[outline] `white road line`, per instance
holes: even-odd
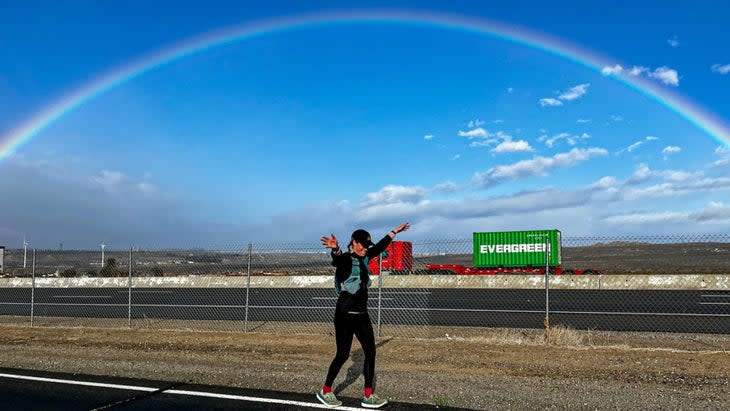
[[[218,398],[256,402],[291,405],[301,406],[311,408],[361,411],[363,408],[355,407],[350,407],[342,406],[334,408],[329,407],[323,404],[311,403],[300,401],[286,400],[266,398],[234,395],[206,392],[179,390],[170,390],[162,392],[166,394],[172,394],[194,396]]]
[[[730,317],[730,314],[714,314],[692,313],[652,313],[630,312],[599,312],[577,311],[570,311],[550,310],[550,314],[569,314],[592,315],[615,315],[638,316],[667,316],[708,317]],[[497,313],[526,313],[530,314],[539,313],[544,313],[544,310],[509,310],[487,309],[450,309],[428,308],[415,308],[411,307],[403,308],[389,308],[383,307],[382,310],[415,311],[430,311],[453,312],[474,312]]]
[[[730,302],[700,302],[701,305],[730,305]]]
[[[313,300],[336,300],[339,298],[337,297],[312,297]],[[394,300],[394,298],[389,298],[385,297],[387,298],[381,298],[380,300],[384,301],[385,300]]]
[[[158,291],[154,290],[152,291],[142,290],[138,290],[133,288],[132,291],[132,293],[159,293],[170,294],[175,293],[172,291]],[[126,290],[122,290],[124,291],[117,291],[117,293],[126,294],[129,292]]]
[[[325,409],[332,409],[322,404],[272,398],[257,397],[216,393],[201,391],[178,390],[172,389],[161,391],[159,393],[179,395],[215,398],[233,400],[263,403],[289,405],[312,408]],[[114,384],[51,378],[22,375],[12,374],[0,373],[0,378],[6,378],[53,383],[84,386],[127,390],[132,391],[155,392],[161,388]],[[341,410],[360,411],[361,408],[341,406],[333,409]]]
[[[245,308],[245,305],[196,305],[174,304],[145,304],[131,303],[132,307],[159,307],[172,308],[170,307],[179,308]],[[126,303],[107,304],[81,303],[73,304],[75,303],[43,303],[35,302],[35,306],[62,306],[83,307],[88,306],[93,307],[97,306],[108,307],[127,307],[130,305]],[[15,305],[19,304],[30,305],[30,303],[0,303],[1,304],[11,304]],[[249,306],[249,308],[257,308],[259,307]],[[328,308],[327,306],[322,308]]]
[[[110,295],[56,295],[52,297],[55,298],[112,298],[112,296]]]
[[[638,316],[663,317],[670,317],[674,316],[683,317],[730,317],[730,314],[715,314],[693,313],[652,313],[630,312],[591,312],[569,311],[550,311],[550,314],[574,314],[597,315],[615,315]]]
[[[730,294],[704,294],[706,295],[701,295],[701,297],[716,298],[730,298]]]
[[[21,375],[0,373],[0,377],[5,378],[9,378],[25,380],[45,382],[65,384],[86,386],[121,389],[126,390],[136,391],[153,392],[158,390],[158,388],[147,387],[126,385],[113,384],[82,381],[41,377]]]

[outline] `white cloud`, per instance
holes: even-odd
[[[518,152],[530,152],[534,150],[525,140],[512,141],[511,138],[507,138],[493,149],[491,151],[495,153]]]
[[[429,141],[433,140],[434,136],[435,135],[429,134],[423,136],[424,140]]]
[[[549,106],[561,106],[563,105],[562,101],[552,98],[541,98],[539,101],[540,105],[544,107]]]
[[[544,107],[549,106],[562,106],[564,101],[572,101],[582,97],[582,96],[586,94],[590,85],[589,83],[583,83],[585,84],[580,84],[571,88],[566,91],[559,93],[558,98],[541,98],[539,101],[540,105]]]
[[[479,172],[474,175],[472,182],[476,186],[485,188],[498,184],[503,181],[512,180],[535,176],[547,176],[549,172],[555,169],[572,167],[592,157],[606,155],[607,151],[602,148],[595,148],[581,149],[575,148],[568,152],[556,154],[552,157],[537,156],[529,160],[523,160],[513,164],[496,166],[485,172]]]
[[[577,123],[583,124],[588,123],[592,120],[588,119],[585,119],[579,118],[577,121]]]
[[[702,178],[699,173],[687,171],[652,171],[643,164],[637,174],[649,174],[667,181],[641,189],[616,181],[615,177],[606,176],[591,184],[573,189],[546,188],[503,195],[483,197],[473,195],[445,200],[432,200],[424,197],[412,202],[377,203],[364,207],[360,204],[335,214],[350,217],[350,225],[365,225],[373,232],[386,231],[405,218],[415,224],[409,234],[410,238],[467,238],[476,226],[487,226],[497,230],[527,229],[542,225],[559,226],[565,235],[618,233],[653,234],[706,231],[724,233],[730,228],[730,206],[714,201],[707,208],[696,210],[688,209],[681,199],[683,195],[697,200],[702,192],[711,193],[730,190],[730,177]],[[450,182],[433,188],[430,193],[450,193],[461,188]],[[527,175],[535,174],[536,170],[532,169]],[[680,201],[667,201],[668,197]],[[515,176],[507,174],[504,179]],[[496,185],[501,179],[491,182]],[[676,210],[671,207],[683,207]]]
[[[656,79],[667,85],[675,86],[675,87],[679,85],[679,75],[677,71],[665,66],[663,66],[656,69],[648,75],[650,77]]]
[[[627,70],[618,64],[613,66],[606,66],[602,68],[601,73],[605,76],[625,74],[634,77],[644,74],[650,78],[657,80],[667,85],[678,86],[680,77],[677,71],[666,66],[662,66],[652,70],[649,68],[641,66],[634,66]]]
[[[649,69],[645,67],[641,66],[634,66],[628,69],[623,69],[625,68],[618,64],[613,66],[607,66],[602,69],[601,72],[604,76],[617,75],[626,74],[634,77],[649,71]]]
[[[111,189],[127,183],[127,185],[132,180],[123,174],[123,173],[105,170],[102,170],[99,176],[93,176],[91,180],[106,188]]]
[[[625,193],[625,199],[630,200],[637,200],[650,198],[673,197],[692,194],[696,194],[702,192],[712,192],[730,189],[730,178],[726,177],[707,177],[703,178],[689,178],[677,181],[668,180],[664,182],[650,186],[641,188],[636,188],[629,190]],[[697,174],[690,173],[690,175],[697,177]]]
[[[602,177],[601,179],[594,183],[589,186],[590,187],[596,189],[602,189],[600,190],[616,187],[618,184],[616,178],[609,176],[605,176],[607,177]]]
[[[484,139],[486,140],[481,140],[473,141],[469,143],[469,147],[471,148],[486,147],[491,146],[498,143],[498,140],[494,139]]]
[[[130,177],[120,172],[114,171],[102,170],[98,176],[91,177],[90,180],[111,194],[118,195],[126,195],[130,193],[140,193],[146,196],[150,196],[157,193],[157,188],[151,183],[147,181],[135,181]]]
[[[666,170],[658,173],[657,174],[662,177],[669,182],[683,182],[692,180],[696,180],[702,177],[702,172],[697,172],[693,173],[685,171],[679,170]]]
[[[633,174],[626,180],[625,184],[629,186],[633,185],[637,185],[656,178],[663,178],[666,182],[673,183],[681,183],[689,181],[699,181],[702,176],[700,172],[692,173],[684,171],[671,170],[657,171],[653,171],[644,163],[638,165]]]
[[[627,147],[627,151],[631,152],[635,149],[639,147],[640,145],[644,144],[644,141],[638,141],[634,143]]]
[[[602,68],[601,73],[605,76],[607,76],[615,74],[621,74],[623,71],[623,66],[617,64],[613,66],[607,66]]]
[[[611,115],[610,117],[613,122],[619,122],[623,121],[623,117],[619,115]]]
[[[672,47],[675,48],[679,46],[680,44],[678,37],[678,36],[675,35],[667,39],[667,43]]]
[[[687,219],[687,213],[671,212],[656,212],[654,213],[641,213],[618,215],[608,217],[603,220],[606,222],[611,224],[626,225],[624,224],[641,225],[651,223],[667,223],[683,221]]]
[[[495,133],[492,133],[486,130],[480,128],[466,132],[460,131],[458,135],[470,138],[480,138],[480,140],[470,142],[469,147],[475,148],[496,145],[491,151],[492,152],[497,154],[513,152],[529,152],[533,150],[527,141],[521,140],[513,141],[511,136],[501,130]],[[470,133],[476,130],[481,130],[477,133]]]
[[[468,128],[471,128],[480,127],[480,126],[485,124],[485,122],[479,119],[475,119],[477,120],[472,120],[467,124]]]
[[[514,88],[513,87],[509,87],[507,90],[508,93],[512,93],[514,92]]]
[[[649,180],[655,175],[646,164],[639,164],[632,175],[626,180],[625,184],[630,185],[635,185],[640,184]]]
[[[662,154],[669,155],[669,154],[673,154],[681,152],[681,148],[676,146],[667,146],[662,150]]]
[[[690,218],[701,222],[708,221],[730,221],[730,206],[724,204],[720,202],[710,202],[709,206],[703,210],[690,214]]]
[[[414,203],[422,200],[427,193],[427,191],[424,187],[416,186],[388,185],[376,192],[366,194],[360,204],[365,207],[376,204],[410,203]]]
[[[730,165],[730,157],[726,157],[715,161],[711,164],[711,167],[723,167],[729,165]]]
[[[730,149],[721,146],[717,146],[714,151],[715,154],[721,157],[719,160],[714,161],[711,165],[711,167],[723,167],[730,164]]]
[[[589,83],[585,83],[573,87],[561,94],[558,98],[565,101],[571,101],[579,98],[586,94],[590,85]]]
[[[603,221],[609,224],[620,226],[624,226],[629,225],[642,227],[642,230],[663,226],[668,227],[672,227],[674,232],[677,232],[677,227],[681,225],[696,228],[698,224],[704,224],[713,225],[730,223],[730,207],[722,203],[716,202],[712,202],[704,209],[694,212],[661,211],[657,212],[638,212],[618,214],[604,218]]]
[[[471,139],[477,139],[479,140],[469,142],[469,147],[475,148],[480,147],[498,146],[491,150],[494,153],[514,152],[523,151],[532,151],[532,149],[527,142],[522,140],[514,142],[512,141],[512,137],[503,131],[500,130],[495,133],[490,132],[482,128],[465,131],[459,131],[459,135]]]
[[[459,189],[457,185],[455,183],[448,181],[449,182],[442,183],[435,186],[432,190],[433,191],[439,193],[445,193],[447,194],[457,192]]]
[[[553,147],[555,142],[562,139],[568,139],[568,144],[572,145],[576,144],[574,140],[570,139],[571,135],[568,133],[564,132],[555,135],[551,137],[543,136],[539,137],[537,141],[544,141],[547,146],[551,148]]]
[[[452,159],[453,160],[457,160],[462,156],[459,154],[457,154],[453,156]]]
[[[26,233],[37,247],[56,247],[61,240],[67,248],[89,247],[103,240],[113,247],[127,247],[133,244],[176,246],[188,243],[191,247],[196,240],[200,242],[196,245],[209,244],[213,239],[213,230],[208,221],[202,222],[184,217],[198,208],[198,200],[188,193],[171,193],[159,189],[149,174],[140,179],[115,170],[103,170],[95,175],[82,175],[66,167],[67,159],[55,159],[29,162],[18,158],[6,160],[3,165],[3,177],[0,181],[0,192],[13,193],[13,201],[0,202],[0,212],[5,228],[17,224],[12,233],[0,234],[0,244],[5,244],[19,233]]]
[[[634,77],[638,76],[643,73],[651,71],[648,68],[640,66],[633,66],[632,68],[627,71],[627,74]]]
[[[730,73],[730,64],[721,65],[719,64],[715,64],[711,66],[711,70],[716,73],[718,73],[724,75]]]
[[[620,154],[624,151],[626,151],[631,152],[635,150],[639,147],[647,142],[654,141],[658,140],[658,137],[652,136],[646,136],[643,140],[639,140],[628,146],[625,150],[621,150],[616,154]]]
[[[466,137],[470,139],[477,138],[484,138],[488,137],[488,133],[484,128],[478,127],[480,128],[476,128],[466,131],[459,131],[458,134],[461,137]]]

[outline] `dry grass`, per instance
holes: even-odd
[[[611,333],[575,330],[558,325],[546,330],[489,329],[458,327],[403,327],[399,332],[419,334],[420,338],[378,338],[378,380],[393,401],[416,402],[424,400],[424,393],[431,393],[426,401],[436,404],[477,409],[607,409],[678,409],[691,403],[697,409],[729,409],[730,355],[715,348],[719,345],[728,348],[729,336],[684,336],[680,335]],[[301,324],[273,323],[250,324],[260,330],[279,329],[280,333],[270,332],[155,330],[146,328],[36,327],[0,324],[0,363],[8,367],[221,385],[311,393],[318,389],[334,350],[334,338],[325,332],[329,324],[319,324],[320,330],[309,328],[309,333],[295,334]],[[362,353],[354,343],[352,355],[341,375],[342,396],[356,398],[360,394]],[[193,327],[199,324],[166,324]]]
[[[581,332],[566,326],[558,324],[545,330],[545,336],[544,341],[546,345],[561,346],[585,346],[584,342],[589,333]]]
[[[592,330],[577,330],[561,324],[555,324],[546,329],[488,328],[408,325],[383,325],[380,329],[379,340],[398,338],[421,340],[472,341],[493,345],[516,346],[546,346],[576,348],[595,348],[606,347],[632,349],[661,349],[697,352],[703,351],[730,352],[730,335],[629,332],[619,332]],[[221,332],[244,335],[250,334],[271,335],[296,335],[333,336],[333,323],[266,322],[216,321],[133,319],[131,329],[126,319],[36,317],[33,328],[40,331],[46,328],[80,328],[116,330],[175,332]],[[0,327],[19,328],[30,327],[29,319],[21,317],[3,317]]]

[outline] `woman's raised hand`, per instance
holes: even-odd
[[[338,248],[338,240],[337,240],[335,235],[331,233],[331,236],[324,236],[320,239],[323,245],[328,248],[333,249],[333,250]]]
[[[410,224],[407,222],[405,222],[394,229],[393,231],[397,234],[401,232],[406,231],[410,228]]]

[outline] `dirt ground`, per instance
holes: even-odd
[[[490,410],[730,410],[730,336],[637,334],[575,331],[557,327],[546,333],[541,330],[485,330],[475,334],[456,329],[434,331],[435,338],[399,338],[377,339],[377,392],[395,401]],[[106,375],[312,393],[319,389],[334,351],[334,338],[329,335],[147,330],[137,329],[77,327],[35,327],[0,324],[0,362],[3,367]],[[362,353],[355,342],[351,359],[344,367],[335,383],[335,392],[341,396],[358,398],[362,387],[361,365]]]

